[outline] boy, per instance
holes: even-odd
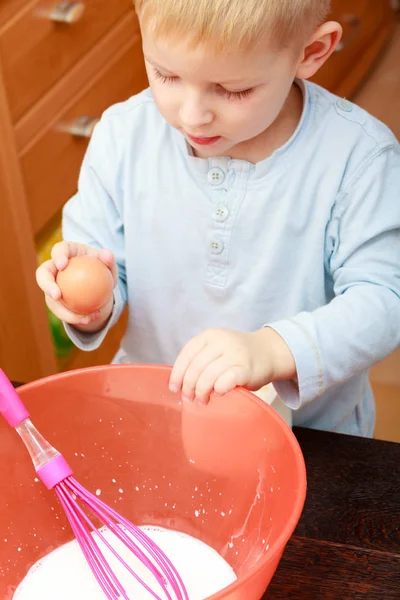
[[[106,111],[94,133],[81,170],[78,194],[65,206],[63,224],[65,242],[53,247],[52,260],[38,268],[37,278],[51,310],[68,324],[66,329],[76,344],[86,350],[97,348],[128,302],[130,323],[115,362],[175,363],[169,385],[185,399],[206,403],[212,391],[223,394],[239,384],[255,391],[271,381],[286,405],[295,410],[294,424],[368,436],[374,433],[374,402],[368,380],[368,368],[400,345],[400,151],[396,139],[386,127],[354,105],[308,82],[334,51],[342,35],[339,23],[324,22],[330,4],[325,0],[136,0],[150,89]],[[113,297],[94,315],[74,315],[63,306],[54,275],[68,264],[68,257],[84,253],[96,254],[112,269],[116,285]]]

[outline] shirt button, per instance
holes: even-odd
[[[223,222],[227,219],[229,215],[229,211],[227,207],[223,206],[219,207],[216,207],[218,208],[214,211],[213,216],[214,220],[218,222]]]
[[[219,167],[215,167],[211,169],[210,169],[207,176],[210,184],[216,186],[222,184],[225,179],[225,175],[224,171],[220,168]]]
[[[211,253],[216,255],[221,254],[224,248],[224,245],[222,241],[218,239],[213,239],[210,243],[210,245]]]
[[[353,107],[352,103],[347,100],[343,98],[342,98],[337,101],[337,105],[339,108],[340,109],[346,112],[352,112],[353,108]]]

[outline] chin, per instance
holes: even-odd
[[[236,144],[229,143],[225,140],[221,140],[217,143],[206,147],[195,147],[194,149],[196,153],[199,157],[209,158],[210,157],[225,156],[229,156],[229,152],[234,148]]]

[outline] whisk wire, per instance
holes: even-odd
[[[137,538],[138,538],[143,546],[148,552],[152,558],[164,573],[166,581],[170,581],[171,587],[179,600],[189,600],[185,586],[176,568],[164,552],[140,529],[120,515],[107,505],[101,503],[105,510],[109,515],[120,523],[120,525]],[[118,535],[123,532],[126,538],[128,547],[131,548],[131,539],[118,527]],[[154,569],[154,564],[150,562],[151,568]]]
[[[114,533],[132,553],[132,550],[140,560],[146,565],[156,578],[158,574],[160,584],[167,596],[168,600],[173,600],[168,590],[168,580],[173,591],[179,600],[188,600],[188,598],[184,584],[176,569],[173,564],[161,549],[139,528],[127,520],[106,504],[91,494],[73,478],[70,478],[72,487],[77,495],[88,505],[99,520],[105,522],[108,527],[112,528]],[[135,539],[139,539],[142,545],[148,553],[151,559],[136,545],[132,548],[133,539],[126,534],[127,530]],[[150,592],[155,598],[161,600],[151,589]],[[156,568],[154,562],[164,574],[165,578]],[[130,570],[129,566],[125,567]]]
[[[168,600],[172,600],[167,588],[167,582],[146,555],[123,530],[110,520],[110,516],[106,512],[114,512],[110,508],[99,500],[94,498],[83,488],[75,481],[70,482],[71,488],[75,490],[79,499],[88,506],[99,520],[107,524],[107,528],[112,531],[116,537],[122,541],[126,546],[149,570],[155,577],[160,585],[166,593]],[[117,559],[138,582],[157,600],[162,600],[140,577],[123,559],[88,518],[79,506],[78,508],[82,516],[91,526],[95,535],[101,539],[104,544]],[[84,491],[84,495],[80,495],[80,488]],[[132,534],[135,535],[135,527]],[[119,516],[119,521],[121,521],[121,516]],[[103,512],[102,507],[105,509]]]
[[[108,563],[94,538],[98,537],[120,563],[149,593],[156,600],[163,600],[125,561],[102,534],[79,504],[77,499],[89,508],[95,517],[107,527],[142,563],[152,574],[161,588],[167,600],[173,600],[170,590],[175,594],[176,600],[189,600],[184,584],[173,564],[159,547],[140,529],[128,521],[107,505],[90,493],[72,477],[68,477],[55,488],[83,552],[98,582],[106,596],[110,600],[129,600],[125,590]],[[140,543],[144,550],[136,543],[135,539]],[[127,532],[134,538],[130,537]]]
[[[88,527],[79,518],[79,507],[74,500],[67,485],[63,481],[55,490],[62,504],[75,536],[88,563],[98,583],[109,600],[120,600],[121,596],[125,600],[129,599],[112,570],[105,559],[93,538]]]
[[[65,511],[73,532],[80,546],[85,558],[89,565],[96,579],[107,598],[114,598],[114,592],[110,582],[109,582],[104,573],[104,581],[102,578],[102,566],[96,563],[94,559],[91,543],[86,530],[80,522],[76,515],[72,512],[71,507],[68,501],[69,497],[67,492],[64,498],[65,491],[57,488],[55,490],[60,500],[62,506]]]

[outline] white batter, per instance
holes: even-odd
[[[99,587],[81,552],[78,544],[75,540],[62,546],[42,559],[32,567],[14,594],[13,600],[76,600],[104,600],[105,596]],[[187,589],[190,600],[202,600],[219,591],[236,580],[235,573],[228,563],[213,549],[199,540],[180,532],[153,527],[141,527],[147,534],[168,556],[180,574]],[[152,575],[117,539],[111,532],[104,528],[100,531],[118,553],[157,594],[164,598],[161,587],[155,587]],[[135,600],[149,600],[153,597],[118,563],[107,548],[101,547],[118,578],[124,586],[129,597]]]

